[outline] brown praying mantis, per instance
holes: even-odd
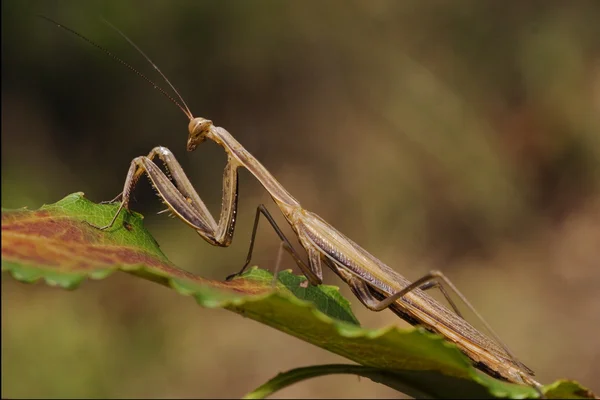
[[[288,252],[312,285],[323,283],[322,267],[326,265],[345,282],[363,305],[374,311],[390,309],[401,318],[413,325],[419,325],[442,336],[457,346],[480,369],[496,377],[511,382],[530,385],[543,397],[541,385],[533,379],[533,371],[520,362],[502,342],[477,311],[442,272],[434,271],[412,282],[389,267],[348,238],[316,214],[307,210],[276,180],[274,176],[225,129],[214,125],[210,120],[193,116],[182,97],[166,77],[144,52],[117,28],[108,23],[147,59],[176,94],[178,101],[144,75],[112,53],[73,30],[46,17],[42,17],[88,42],[147,81],[179,107],[189,119],[187,150],[194,151],[203,141],[210,140],[223,148],[227,156],[223,179],[222,205],[218,221],[212,216],[171,151],[164,147],[156,147],[146,156],[137,157],[132,160],[122,191],[112,202],[120,201],[120,206],[107,226],[95,227],[102,230],[112,227],[121,211],[129,208],[131,193],[140,177],[146,174],[162,200],[173,214],[195,230],[205,240],[212,245],[226,247],[231,244],[236,221],[238,194],[238,170],[242,167],[249,171],[267,191],[295,233],[308,258],[306,264],[286,237],[264,205],[257,206],[249,250],[245,264],[238,273],[228,276],[229,280],[242,273],[250,263],[258,225],[261,215],[266,218],[282,241],[282,248]],[[484,324],[494,340],[481,333],[465,320],[443,286],[450,288]],[[440,289],[455,312],[449,310],[424,291],[435,287]],[[153,160],[160,159],[171,176],[167,176]]]

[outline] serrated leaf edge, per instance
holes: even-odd
[[[253,313],[246,311],[242,313],[235,309],[247,303],[266,301],[273,297],[277,297],[299,307],[308,308],[313,316],[319,321],[326,324],[332,325],[339,336],[345,338],[358,338],[362,337],[374,340],[390,335],[397,335],[401,336],[419,334],[456,353],[452,356],[458,358],[463,365],[458,368],[455,377],[470,378],[488,389],[493,396],[500,397],[506,397],[506,392],[487,385],[470,363],[465,355],[452,343],[447,341],[440,335],[429,332],[419,327],[402,329],[395,325],[391,325],[376,329],[363,328],[343,321],[336,320],[320,311],[313,302],[300,299],[292,294],[281,291],[267,291],[263,293],[238,295],[228,299],[218,300],[206,300],[198,291],[190,292],[186,287],[185,291],[174,277],[157,273],[158,271],[149,268],[143,264],[117,265],[109,268],[97,270],[91,273],[73,274],[73,281],[66,285],[54,282],[51,276],[44,275],[44,270],[40,270],[40,275],[32,279],[19,279],[18,270],[23,269],[38,269],[33,267],[23,267],[11,262],[7,263],[2,261],[2,271],[7,271],[15,279],[24,283],[35,283],[41,280],[48,285],[69,290],[77,289],[86,279],[98,280],[107,278],[117,271],[130,273],[137,272],[146,272],[166,280],[168,286],[181,295],[194,297],[197,303],[206,308],[224,308],[248,316]],[[204,286],[209,289],[222,290],[198,283],[199,286]],[[441,373],[452,376],[448,371],[440,371]],[[279,327],[282,331],[290,333],[284,327]],[[272,321],[271,326],[281,325]],[[267,321],[262,315],[260,321]],[[521,396],[513,396],[512,398],[524,398]],[[251,270],[258,269],[255,265]],[[338,291],[339,287],[333,287]]]

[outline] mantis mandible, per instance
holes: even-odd
[[[326,265],[347,284],[362,304],[374,312],[389,308],[402,319],[414,325],[420,325],[454,343],[480,369],[494,376],[511,382],[532,385],[542,397],[541,385],[533,379],[533,371],[520,362],[502,342],[481,316],[445,275],[439,271],[434,271],[412,282],[389,267],[348,238],[316,214],[307,210],[276,180],[274,176],[225,129],[214,125],[210,120],[194,116],[179,93],[166,77],[144,52],[119,30],[107,22],[147,59],[177,95],[180,103],[144,75],[110,52],[73,30],[46,17],[42,17],[88,42],[147,81],[179,107],[190,121],[188,127],[187,151],[194,151],[204,140],[212,141],[223,148],[227,156],[223,179],[222,205],[218,221],[212,216],[171,151],[164,147],[156,147],[146,156],[137,157],[132,160],[122,191],[112,202],[120,201],[120,206],[111,221],[105,226],[95,228],[104,230],[113,226],[120,212],[128,208],[132,191],[141,175],[146,174],[162,200],[173,214],[195,230],[205,240],[212,245],[226,247],[231,244],[236,221],[238,193],[238,170],[242,167],[249,171],[268,192],[296,235],[308,258],[309,263],[305,263],[278,226],[264,205],[258,205],[246,263],[238,273],[227,277],[228,280],[242,273],[250,263],[256,232],[261,215],[266,218],[282,241],[282,246],[291,256],[312,285],[323,283],[322,267]],[[453,290],[484,324],[495,340],[491,339],[476,329],[463,318],[442,284]],[[440,289],[455,311],[449,310],[424,291],[435,287]],[[153,162],[158,157],[171,174],[170,178]]]

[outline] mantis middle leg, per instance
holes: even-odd
[[[240,271],[234,274],[227,276],[225,280],[230,280],[237,276],[241,275],[248,266],[251,260],[259,222],[261,215],[263,215],[277,234],[281,240],[283,249],[287,251],[292,257],[303,273],[307,278],[311,284],[316,285],[322,283],[322,272],[320,264],[315,264],[314,259],[310,257],[310,251],[309,254],[309,265],[306,264],[300,257],[271,215],[265,206],[262,204],[257,207],[250,244],[245,264]]]

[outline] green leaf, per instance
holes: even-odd
[[[352,374],[368,378],[375,382],[384,384],[415,398],[443,398],[455,393],[460,393],[462,398],[470,398],[477,399],[490,398],[490,392],[474,381],[457,380],[446,376],[434,371],[423,372],[407,371],[392,371],[358,365],[331,364],[298,368],[281,373],[264,384],[244,396],[245,399],[263,399],[282,389],[304,380],[316,377],[334,374]],[[594,398],[593,393],[582,389],[576,382],[560,380],[547,387],[545,395],[549,398]]]
[[[415,373],[411,371],[390,371],[382,369],[357,365],[331,364],[298,368],[280,374],[246,395],[244,399],[263,399],[284,388],[304,380],[316,377],[334,374],[352,374],[368,378],[375,382],[384,384],[415,398],[428,398],[443,397],[444,393],[449,394],[457,389],[453,387],[458,383],[456,379],[450,378],[433,371]],[[474,382],[468,382],[459,381],[464,394],[463,398],[489,398],[489,392],[482,386]],[[467,392],[463,389],[469,385],[471,386]],[[435,386],[430,384],[436,382]]]
[[[143,227],[142,215],[122,211],[111,228],[102,231],[89,224],[102,226],[110,221],[118,208],[117,204],[97,205],[84,198],[82,193],[74,193],[54,204],[44,206],[37,210],[2,210],[2,269],[21,282],[31,283],[41,280],[50,285],[71,289],[78,287],[84,279],[102,279],[119,270],[171,287],[181,294],[191,296],[202,306],[213,308],[222,307],[263,323],[356,362],[362,366],[362,375],[409,393],[425,393],[433,397],[470,397],[483,395],[514,398],[538,397],[531,387],[506,383],[490,377],[475,369],[467,358],[452,344],[435,335],[418,328],[402,330],[392,326],[376,330],[360,328],[347,300],[342,297],[337,288],[325,285],[316,287],[307,285],[306,278],[284,271],[279,274],[275,289],[271,285],[273,278],[269,272],[254,267],[240,277],[228,282],[209,280],[182,270],[173,265],[161,251],[157,243]],[[587,398],[593,395],[574,381],[559,381],[544,388],[547,397]]]
[[[173,265],[162,252],[154,239],[143,227],[141,214],[121,212],[111,228],[102,231],[91,225],[102,226],[108,224],[119,208],[117,204],[97,205],[84,198],[82,193],[74,193],[54,204],[42,206],[39,210],[2,210],[2,271],[9,271],[14,278],[23,282],[32,283],[41,279],[50,285],[74,290],[85,278],[102,279],[119,270],[175,288],[182,294],[194,294],[198,299],[203,298],[202,305],[209,307],[221,307],[243,301],[245,294],[256,300],[272,292],[271,283],[274,277],[264,270],[252,269],[243,278],[227,282],[208,280],[180,269]],[[278,281],[278,289],[294,293],[292,297],[310,300],[321,312],[333,318],[357,325],[357,321],[350,308],[349,302],[341,296],[337,288],[328,286],[303,288],[299,285],[307,279],[282,271]]]

